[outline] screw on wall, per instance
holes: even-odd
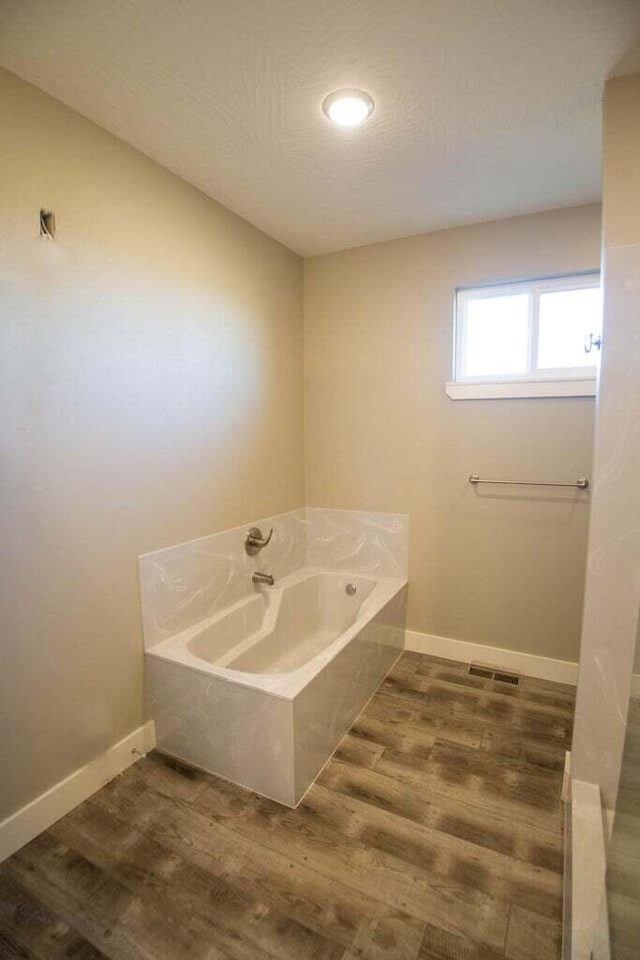
[[[55,214],[52,212],[44,209],[40,209],[39,216],[39,220],[40,236],[46,238],[51,239],[55,239],[56,227]]]

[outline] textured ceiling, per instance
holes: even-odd
[[[190,0],[0,0],[0,62],[158,161],[301,254],[307,255],[458,224],[597,200],[600,194],[602,84],[607,74],[623,63],[627,72],[640,65],[628,52],[640,28],[640,0]],[[372,93],[377,107],[368,125],[354,131],[336,129],[323,117],[319,105],[327,92],[354,85]]]

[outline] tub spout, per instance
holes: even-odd
[[[252,576],[252,582],[255,584],[267,584],[273,586],[275,581],[273,575],[259,572],[254,572]]]

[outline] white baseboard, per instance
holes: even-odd
[[[155,746],[155,729],[153,721],[148,721],[86,765],[80,768],[4,820],[0,822],[0,863],[98,790]]]
[[[460,662],[479,663],[531,677],[573,685],[577,685],[578,663],[561,660],[444,637],[407,630],[405,644],[407,650],[431,655]]]

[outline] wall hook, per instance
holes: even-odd
[[[40,236],[49,239],[55,239],[56,228],[55,215],[52,211],[48,211],[44,209],[40,209],[39,218]]]

